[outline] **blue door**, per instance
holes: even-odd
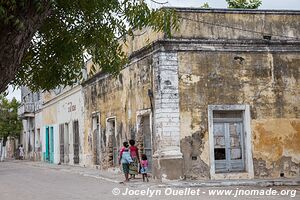
[[[44,160],[46,161],[50,161],[50,153],[49,146],[50,148],[49,141],[49,127],[46,127],[45,142],[45,147]]]
[[[53,127],[50,127],[50,163],[53,163],[54,161],[54,131]]]

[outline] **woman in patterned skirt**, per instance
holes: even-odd
[[[131,157],[133,161],[134,162],[130,164],[129,169],[129,173],[131,177],[131,178],[135,178],[135,175],[138,175],[138,165],[140,161],[139,156],[138,149],[135,145],[135,140],[131,139],[129,142],[130,146],[129,149]]]

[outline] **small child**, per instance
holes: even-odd
[[[141,169],[140,170],[143,178],[143,182],[145,182],[145,177],[148,183],[149,181],[147,174],[148,168],[148,163],[147,156],[144,154],[142,154],[141,159],[141,163],[140,161],[141,167]]]

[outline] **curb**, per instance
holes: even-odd
[[[157,186],[162,188],[169,187],[181,188],[192,187],[219,187],[238,186],[258,186],[262,187],[279,186],[300,186],[300,180],[281,180],[283,181],[277,180],[262,180],[254,181],[248,180],[250,181],[232,181],[212,182],[192,183],[184,182],[186,183],[169,183],[162,185]]]

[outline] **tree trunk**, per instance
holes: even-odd
[[[37,13],[31,3],[28,7],[28,11],[19,14],[19,19],[22,19],[24,26],[24,31],[16,30],[18,29],[11,24],[13,23],[5,24],[2,18],[0,21],[0,93],[4,92],[11,81],[14,80],[16,74],[18,70],[21,66],[21,62],[24,54],[29,47],[32,39],[34,35],[41,26],[46,19],[50,14],[50,6],[49,2],[45,4],[45,10],[41,13]]]

